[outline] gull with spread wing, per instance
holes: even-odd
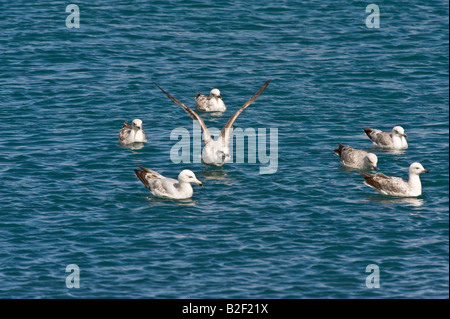
[[[244,110],[246,108],[254,102],[257,98],[266,88],[270,82],[270,80],[268,80],[239,110],[235,112],[222,129],[219,137],[215,140],[212,138],[210,133],[204,122],[200,116],[190,108],[172,96],[161,88],[158,84],[154,83],[161,91],[175,103],[183,107],[190,117],[198,122],[202,129],[203,140],[205,145],[202,151],[202,155],[201,160],[203,164],[213,166],[221,166],[229,162],[230,158],[230,154],[229,143],[231,135],[233,131],[233,124],[237,118]]]

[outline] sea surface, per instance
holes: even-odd
[[[0,159],[0,298],[272,298],[276,299],[369,298],[449,298],[449,1],[238,1],[188,0],[94,1],[0,1],[0,6],[0,116],[1,120]],[[207,126],[219,129],[269,78],[271,82],[259,98],[236,119],[235,129],[266,133],[266,150],[263,143],[250,145],[252,137],[245,137],[245,154],[238,154],[223,168],[206,168],[198,160],[193,141],[186,162],[176,162],[182,131],[192,137],[199,126],[180,108],[155,87],[154,82],[193,109],[197,92],[208,94],[212,88],[218,88],[228,108],[224,114],[201,114]],[[408,166],[417,160],[431,173],[421,175],[423,195],[412,199],[384,197],[365,185],[358,171],[343,169],[333,151],[340,143],[376,153],[380,173],[408,178]],[[191,169],[204,186],[193,185],[193,199],[179,201],[155,198],[133,173],[138,164],[175,179],[182,169]],[[388,131],[400,124],[408,136],[409,149],[397,153],[375,149],[363,130],[364,126]],[[124,122],[137,118],[141,118],[149,142],[141,147],[119,147],[117,135]],[[65,8],[72,3],[79,6],[79,28],[70,28],[76,21]],[[372,27],[376,19],[365,8],[372,3],[379,6],[379,28]],[[261,174],[261,169],[269,165],[262,155],[270,156],[273,174]]]

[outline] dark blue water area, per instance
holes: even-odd
[[[333,1],[257,1],[194,1],[76,1],[80,11],[80,28],[66,27],[68,1],[0,3],[2,15],[0,41],[0,111],[3,131],[0,141],[0,298],[342,298],[448,298],[449,268],[449,83],[448,2]],[[193,139],[199,127],[185,112],[154,86],[153,81],[193,109],[197,92],[207,93],[213,88],[219,88],[228,110],[222,114],[200,114],[208,127],[219,129],[270,78],[272,83],[236,120],[234,127],[248,133],[244,140],[244,154],[235,148],[232,161],[221,168],[207,168],[199,162]],[[340,143],[376,153],[380,173],[407,178],[409,164],[418,161],[431,173],[421,175],[423,194],[417,198],[395,198],[381,195],[365,185],[358,171],[343,169],[333,151]],[[155,198],[133,173],[138,164],[175,179],[182,169],[191,169],[204,186],[193,185],[195,195],[186,201]],[[409,149],[397,153],[375,148],[362,129],[368,127],[389,131],[400,124],[408,135]],[[149,142],[140,148],[118,146],[118,133],[123,123],[140,117]],[[171,154],[180,141],[179,131],[187,133],[188,159],[178,163]],[[368,28],[366,7],[373,2],[380,7],[380,28]],[[79,267],[79,288],[68,288],[65,280],[73,274],[65,268],[73,263]],[[373,273],[365,272],[368,265],[378,266],[380,288],[370,288],[366,281]],[[260,174],[272,164],[273,174]]]

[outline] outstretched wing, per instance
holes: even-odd
[[[233,126],[233,124],[236,119],[243,111],[246,108],[254,102],[258,97],[266,88],[269,84],[271,80],[269,80],[265,82],[265,83],[244,105],[236,112],[234,114],[228,121],[222,129],[221,131],[221,135],[223,139],[225,144],[227,144],[232,132]]]
[[[183,107],[183,109],[187,112],[189,116],[198,122],[202,129],[203,133],[203,137],[205,144],[209,143],[211,140],[211,136],[203,120],[202,120],[200,116],[187,106],[172,96],[161,88],[157,83],[153,82],[165,95],[175,103]]]

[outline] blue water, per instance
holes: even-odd
[[[0,111],[3,131],[0,143],[0,298],[449,298],[449,71],[448,2],[337,1],[163,1],[75,1],[80,9],[80,28],[66,28],[66,1],[0,1]],[[154,81],[192,108],[197,91],[205,92],[218,87],[229,109],[221,116],[204,115],[206,124],[220,129],[234,112],[268,79],[273,80],[265,91],[235,122],[235,128],[278,128],[278,166],[275,174],[260,174],[261,163],[229,163],[221,169],[204,167],[201,163],[173,163],[169,152],[178,141],[169,139],[173,128],[193,129],[192,119],[153,85]],[[411,200],[384,197],[365,185],[358,172],[342,169],[333,150],[339,143],[376,152],[381,173],[407,178],[409,164],[419,160],[431,173],[422,175],[423,195]],[[174,178],[184,168],[192,169],[205,187],[194,186],[194,196],[191,200],[177,201],[154,198],[133,173],[138,164]],[[397,154],[375,149],[362,130],[364,126],[390,131],[395,124],[405,127],[410,148]],[[117,136],[124,121],[141,118],[149,141],[141,150],[118,146]],[[372,2],[380,6],[380,28],[367,28],[365,7]],[[366,267],[371,264],[378,265],[380,288],[366,287]],[[66,287],[67,265],[79,266],[79,289]]]

